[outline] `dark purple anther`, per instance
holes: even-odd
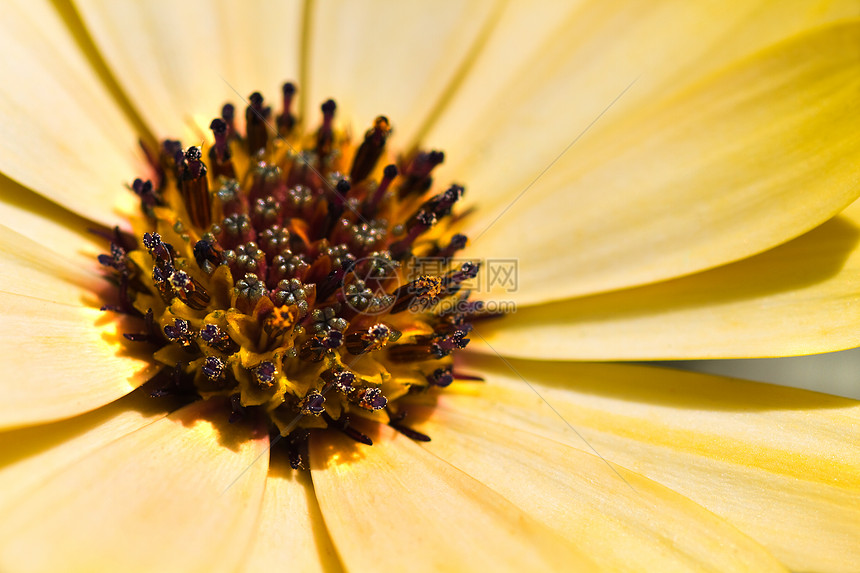
[[[161,236],[157,233],[145,233],[143,237],[143,243],[155,261],[157,267],[160,267],[166,274],[170,271],[172,272],[173,261],[171,252],[169,246],[161,240]]]
[[[181,142],[177,140],[166,140],[162,142],[161,151],[161,161],[164,169],[170,169],[174,175],[178,176],[178,172],[177,170],[182,161],[184,154]]]
[[[214,356],[208,356],[205,360],[201,368],[204,375],[211,381],[217,381],[222,377],[225,365],[223,361],[219,358]]]
[[[235,169],[232,163],[232,158],[228,142],[228,135],[229,129],[226,122],[222,119],[216,117],[210,124],[210,129],[212,130],[215,142],[208,155],[213,174],[216,178],[222,176],[231,179],[236,177]]]
[[[296,88],[293,83],[287,82],[282,87],[283,101],[283,110],[282,114],[278,116],[277,121],[279,133],[283,136],[287,135],[291,132],[295,125],[296,121],[291,109],[294,96],[296,92]]]
[[[451,367],[441,368],[435,370],[430,374],[425,377],[431,385],[442,387],[448,387],[454,380]]]
[[[320,226],[320,231],[317,238],[328,237],[341,217],[343,213],[347,195],[352,187],[346,179],[340,179],[328,197],[328,211],[325,219]]]
[[[144,180],[137,178],[132,184],[132,189],[136,195],[140,198],[142,210],[149,216],[153,217],[153,208],[161,203],[161,196],[154,190],[152,182],[149,180],[144,181]]]
[[[408,256],[411,252],[412,245],[417,238],[436,224],[438,220],[433,212],[421,210],[413,219],[410,223],[406,237],[390,245],[389,250],[392,257],[397,260],[402,260]]]
[[[383,171],[383,177],[373,195],[366,202],[362,213],[367,217],[373,217],[375,216],[385,194],[393,181],[398,176],[398,171],[396,166],[392,164],[385,167]]]
[[[265,149],[268,140],[267,119],[271,112],[271,108],[263,108],[263,97],[259,92],[255,92],[250,95],[249,100],[250,104],[246,109],[246,136],[249,154],[253,157],[260,151]]]
[[[431,344],[431,353],[437,358],[441,358],[450,354],[453,350],[465,348],[471,340],[465,338],[469,332],[466,330],[458,330],[453,333],[436,340]]]
[[[180,179],[179,184],[181,196],[193,224],[202,229],[207,228],[211,221],[211,211],[207,172],[206,167],[202,161],[202,152],[199,147],[191,146],[185,151],[184,158],[179,168]]]
[[[443,279],[443,285],[447,287],[457,285],[467,280],[473,279],[478,275],[480,268],[480,264],[467,261],[461,265],[460,269],[449,272]]]
[[[466,246],[468,239],[466,235],[460,234],[456,234],[451,239],[448,245],[444,249],[440,250],[436,256],[443,259],[449,259]]]
[[[402,424],[402,422],[407,415],[406,411],[397,412],[396,414],[387,409],[387,412],[389,416],[389,423],[388,425],[409,438],[416,441],[425,442],[430,442],[431,438],[425,434],[416,431]]]
[[[311,391],[303,399],[300,404],[300,410],[303,415],[308,415],[319,416],[325,412],[325,406],[324,408],[325,398],[319,392]]]
[[[258,382],[261,386],[271,386],[274,381],[276,371],[276,367],[272,362],[264,361],[259,364],[255,371],[255,375]]]
[[[427,191],[432,185],[432,179],[429,175],[433,169],[444,161],[444,153],[440,151],[430,151],[429,153],[421,152],[414,158],[405,171],[405,175],[406,179],[399,190],[399,197],[403,198],[410,194],[421,194]]]
[[[317,141],[316,152],[320,157],[324,157],[330,154],[332,150],[333,138],[333,119],[336,108],[336,103],[331,98],[322,104],[321,109],[323,116],[323,122],[317,133]]]
[[[195,259],[199,268],[205,272],[211,272],[212,268],[218,265],[220,261],[220,255],[213,242],[206,239],[202,239],[194,244],[193,251]]]
[[[112,242],[110,246],[110,255],[102,254],[98,256],[98,261],[103,265],[117,270],[120,274],[125,275],[129,274],[129,269],[127,264],[126,251],[121,247],[115,243]]]
[[[432,212],[440,219],[450,214],[453,206],[463,195],[465,190],[462,186],[456,185],[452,185],[449,189],[442,193],[433,197],[422,206],[422,209]]]
[[[175,343],[179,343],[186,348],[192,344],[192,333],[190,328],[190,324],[187,320],[176,318],[174,321],[173,325],[168,325],[163,328],[164,334],[169,341]]]
[[[343,336],[342,332],[335,330],[330,330],[321,337],[322,344],[326,349],[333,350],[338,348],[342,345],[343,341]]]
[[[358,391],[355,399],[359,406],[365,409],[375,411],[386,407],[388,402],[387,398],[384,396],[379,388],[365,388],[365,389]]]
[[[232,104],[227,103],[222,106],[221,117],[227,125],[227,140],[238,137],[238,133],[235,127],[235,108]]]
[[[329,370],[322,373],[321,377],[325,382],[324,390],[334,388],[343,393],[347,393],[353,390],[353,385],[355,380],[355,376],[352,372],[345,370]]]
[[[366,132],[364,140],[357,151],[350,172],[350,178],[356,184],[362,181],[372,172],[384,150],[387,138],[391,131],[390,125],[388,119],[384,116],[380,116],[375,119],[373,127]]]
[[[199,336],[205,344],[222,352],[231,353],[238,349],[238,345],[234,343],[227,333],[214,324],[206,323],[200,331]]]

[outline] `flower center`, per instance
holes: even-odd
[[[322,124],[312,133],[302,133],[291,108],[295,87],[288,82],[283,88],[283,111],[274,121],[259,92],[249,96],[244,137],[235,128],[233,105],[227,104],[211,125],[215,143],[206,151],[168,140],[151,156],[154,180],[135,180],[131,188],[140,199],[142,216],[133,222],[135,237],[115,230],[109,254],[98,257],[118,287],[118,303],[104,308],[145,318],[145,332],[125,334],[130,341],[154,345],[154,359],[165,366],[163,385],[154,395],[177,394],[206,399],[218,396],[229,397],[234,420],[249,416],[266,416],[274,435],[286,436],[294,468],[302,464],[302,446],[311,428],[333,427],[366,444],[371,440],[349,424],[355,415],[391,425],[414,439],[430,439],[406,427],[398,403],[403,397],[449,385],[455,377],[451,353],[467,346],[471,320],[481,314],[481,303],[469,302],[466,282],[477,275],[479,265],[469,262],[453,263],[452,256],[466,245],[466,236],[450,233],[453,209],[465,190],[457,184],[440,193],[432,193],[432,170],[445,159],[441,152],[418,152],[392,163],[383,160],[391,128],[387,118],[379,116],[356,148],[333,124],[335,101],[322,104]],[[420,272],[432,260],[437,273]]]

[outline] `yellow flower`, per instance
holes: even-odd
[[[570,361],[805,355],[857,346],[860,309],[856,295],[860,130],[860,9],[851,2],[572,2],[549,6],[481,1],[422,6],[373,2],[240,3],[79,1],[72,9],[60,2],[22,2],[7,6],[0,24],[0,147],[2,353],[7,370],[0,387],[0,569],[12,571],[103,570],[470,570],[474,569],[751,570],[856,571],[860,506],[859,406],[854,401],[793,389],[636,365]],[[462,180],[477,211],[467,223],[475,257],[518,260],[517,312],[495,324],[479,324],[460,367],[488,382],[453,384],[432,408],[415,407],[413,427],[434,439],[420,445],[384,426],[372,429],[373,447],[358,446],[340,434],[319,433],[311,440],[311,473],[293,472],[277,457],[268,465],[268,436],[230,423],[206,401],[177,410],[132,390],[151,376],[150,359],[129,354],[116,340],[123,329],[98,310],[100,281],[93,257],[104,246],[84,228],[125,223],[135,198],[119,189],[142,170],[135,147],[139,128],[194,141],[222,102],[256,90],[277,94],[278,81],[292,76],[304,91],[302,116],[329,95],[340,96],[342,120],[358,128],[382,111],[396,121],[398,146],[407,150],[417,141],[447,150],[437,181]],[[105,89],[102,57],[120,88]],[[596,122],[568,152],[559,155],[594,118]]]

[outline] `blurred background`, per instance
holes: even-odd
[[[768,382],[832,394],[860,400],[860,348],[839,352],[797,357],[766,359],[671,361],[651,363],[657,365],[693,371],[727,376],[762,382]]]

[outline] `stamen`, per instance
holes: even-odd
[[[330,99],[321,105],[321,110],[323,114],[323,122],[317,134],[316,153],[322,158],[327,156],[331,153],[333,141],[333,132],[332,123],[336,107],[334,100]]]
[[[217,381],[223,376],[225,365],[222,359],[215,356],[208,356],[205,360],[201,369],[204,375],[211,381]]]
[[[205,228],[210,224],[210,204],[207,171],[206,167],[201,160],[202,154],[200,148],[191,146],[187,149],[179,168],[181,182],[180,187],[181,194],[192,223],[198,227]]]
[[[355,441],[369,446],[373,444],[371,439],[350,425],[348,416],[342,416],[336,420],[332,418],[327,413],[323,412],[322,415],[329,427],[340,431]]]
[[[388,425],[404,435],[416,441],[427,442],[431,441],[431,438],[425,434],[414,430],[406,426],[401,423],[406,416],[407,415],[405,411],[395,414],[389,411],[388,410],[389,418],[389,423]]]
[[[232,162],[232,156],[227,142],[228,138],[228,125],[223,119],[217,118],[212,120],[210,127],[214,135],[215,143],[209,152],[210,165],[212,166],[213,175],[226,177],[231,179],[235,178],[235,171]]]
[[[268,107],[263,108],[263,96],[258,92],[254,92],[249,97],[249,104],[246,109],[246,136],[248,152],[251,157],[255,157],[261,150],[265,149],[268,139],[267,121],[272,109]]]
[[[227,136],[228,140],[238,137],[238,133],[235,126],[235,109],[233,105],[227,102],[222,108],[221,115],[221,119],[227,124]]]
[[[393,181],[398,176],[398,171],[396,166],[392,164],[385,167],[382,179],[369,202],[366,203],[364,210],[364,215],[368,217],[375,216],[385,194]]]
[[[383,116],[378,116],[374,122],[373,128],[366,132],[364,141],[359,148],[355,156],[350,173],[350,177],[353,183],[358,183],[364,180],[371,172],[375,167],[377,162],[384,150],[386,141],[391,129],[387,118]]]
[[[432,179],[429,175],[433,169],[444,161],[444,153],[437,151],[432,151],[428,153],[419,152],[407,168],[405,173],[406,180],[399,191],[400,198],[404,198],[409,195],[421,194],[429,190],[432,185]]]
[[[440,151],[418,152],[400,166],[377,168],[393,130],[387,117],[378,116],[356,149],[334,123],[336,104],[330,99],[321,106],[323,117],[319,128],[303,135],[292,109],[296,86],[283,84],[283,108],[276,121],[277,131],[290,145],[270,142],[269,109],[257,91],[248,98],[245,135],[236,132],[234,106],[227,104],[210,124],[215,144],[205,150],[166,139],[157,154],[155,183],[139,179],[128,187],[139,199],[147,230],[140,241],[119,231],[98,231],[109,243],[109,251],[98,259],[118,291],[119,303],[103,308],[144,317],[145,328],[124,335],[130,342],[151,344],[167,367],[155,395],[180,395],[186,398],[219,396],[230,404],[232,422],[250,416],[268,419],[271,433],[285,435],[284,447],[294,468],[304,465],[308,432],[324,424],[366,445],[372,441],[350,424],[350,416],[386,410],[392,427],[412,439],[426,441],[430,438],[403,425],[403,397],[447,387],[456,379],[450,354],[468,345],[471,320],[488,316],[479,303],[468,302],[467,282],[478,274],[479,265],[469,262],[413,278],[417,254],[449,259],[468,242],[464,234],[445,238],[464,190],[459,184],[431,193],[433,169],[445,159]]]
[[[291,111],[292,102],[296,91],[295,84],[288,82],[283,84],[282,88],[283,100],[283,110],[282,114],[278,116],[277,121],[279,135],[286,137],[291,133],[296,124],[296,120]]]

